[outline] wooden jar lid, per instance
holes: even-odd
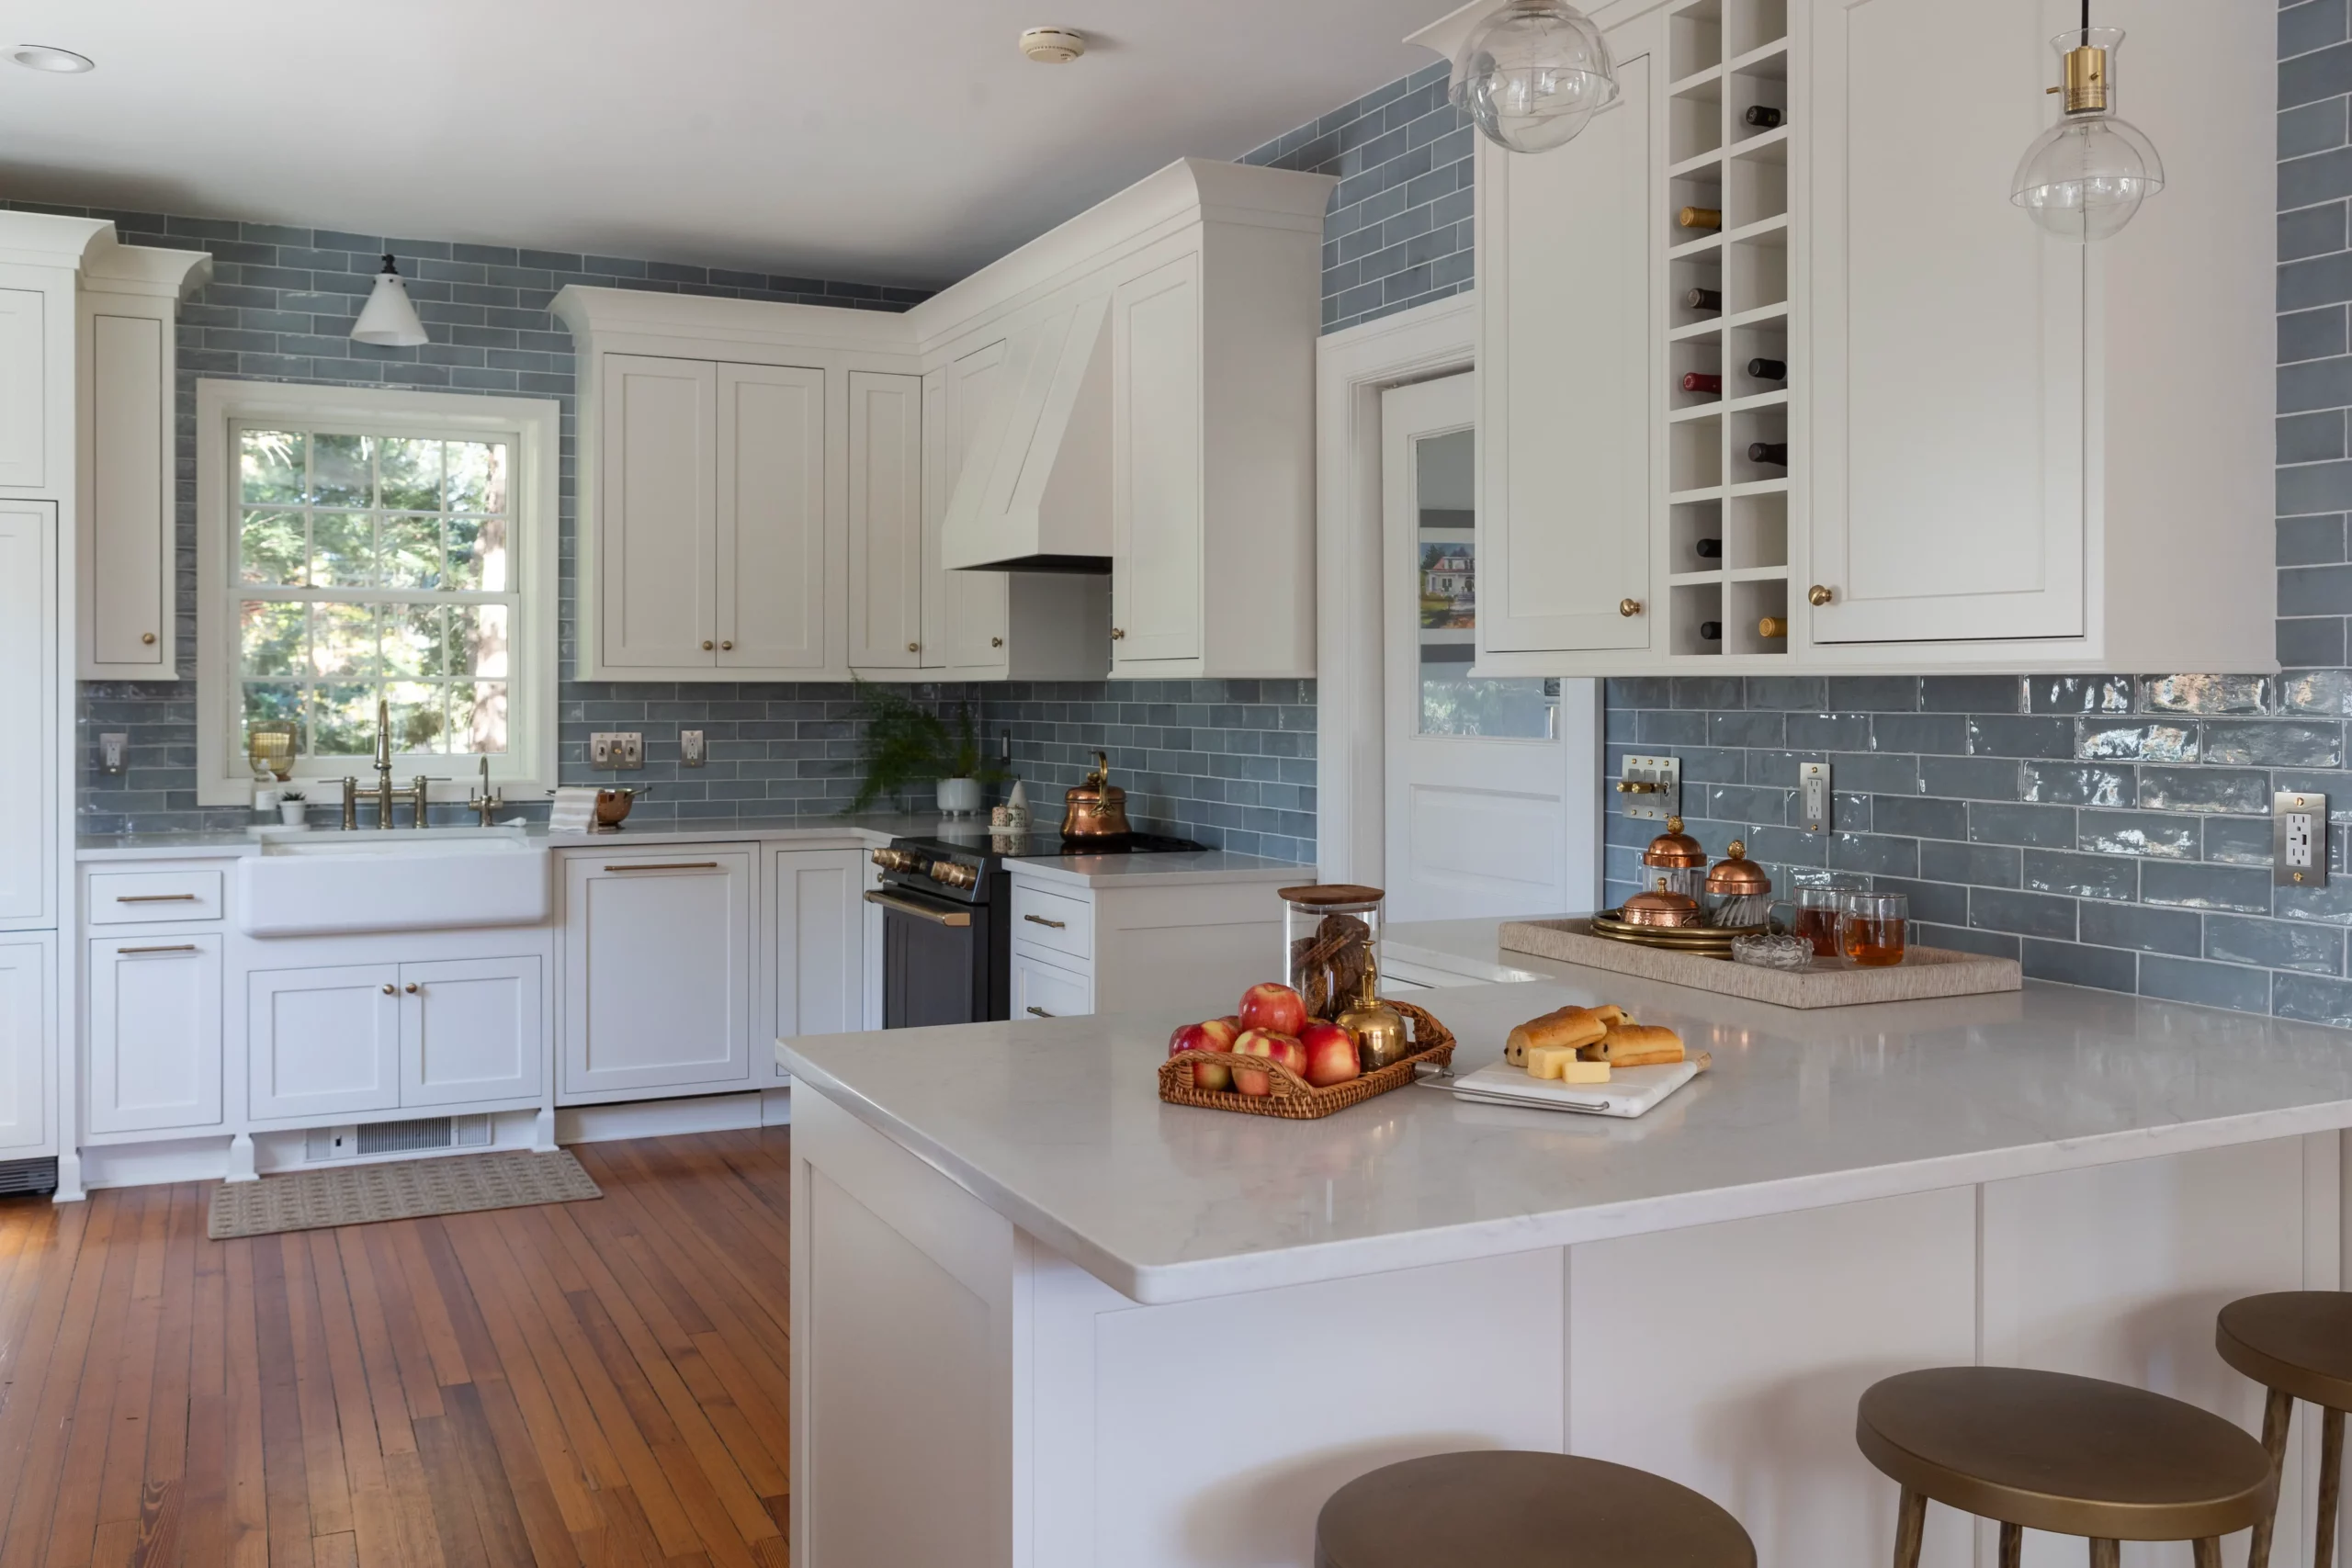
[[[1287,902],[1311,907],[1349,906],[1378,903],[1385,897],[1382,889],[1361,885],[1335,884],[1317,884],[1280,888],[1277,895]]]

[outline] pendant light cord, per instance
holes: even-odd
[[[2083,33],[2086,36],[2090,28],[2090,0],[2082,0],[2081,12],[2081,27]]]

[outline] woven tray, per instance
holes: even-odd
[[[1272,1080],[1271,1093],[1263,1096],[1244,1095],[1237,1090],[1205,1090],[1196,1085],[1192,1066],[1198,1062],[1232,1066],[1238,1059],[1229,1053],[1187,1051],[1169,1057],[1159,1066],[1159,1099],[1170,1103],[1294,1120],[1319,1119],[1412,1082],[1419,1064],[1448,1065],[1455,1046],[1455,1037],[1428,1011],[1410,1003],[1388,999],[1387,1004],[1412,1021],[1415,1044],[1421,1046],[1414,1055],[1341,1084],[1319,1089],[1272,1058],[1245,1058],[1251,1072],[1261,1071]]]

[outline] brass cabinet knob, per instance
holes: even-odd
[[[734,646],[731,640],[722,640],[719,645],[721,650],[731,650]]]
[[[991,637],[990,641],[991,648],[1002,648],[1004,644],[1004,638],[1001,637]]]
[[[403,988],[407,994],[415,995],[421,990],[421,985],[412,982],[405,985]]]
[[[143,645],[152,646],[155,644],[157,640],[156,635],[151,632],[142,635],[141,641]]]
[[[906,650],[911,653],[919,653],[921,644],[917,641],[909,641],[906,646]]]
[[[1622,616],[1630,618],[1641,614],[1643,606],[1640,601],[1630,597],[1622,599],[1617,610]]]
[[[1809,589],[1807,595],[1808,603],[1816,607],[1828,605],[1834,599],[1834,590],[1827,586],[1815,584]]]
[[[1122,640],[1126,635],[1123,628],[1113,626],[1111,633],[1112,640]]]
[[[388,983],[381,986],[381,993],[389,996],[395,994],[395,987],[391,984]]]
[[[711,640],[706,639],[701,642],[701,647],[702,650],[708,651],[713,649],[714,645]]]

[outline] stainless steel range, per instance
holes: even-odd
[[[1012,834],[978,825],[930,836],[899,838],[872,854],[881,872],[881,886],[864,897],[884,909],[884,1028],[898,1028],[1002,1020],[1009,1016],[1011,923],[1008,861],[1200,851],[1207,847],[1190,840],[1144,833],[1067,847],[1057,832]]]

